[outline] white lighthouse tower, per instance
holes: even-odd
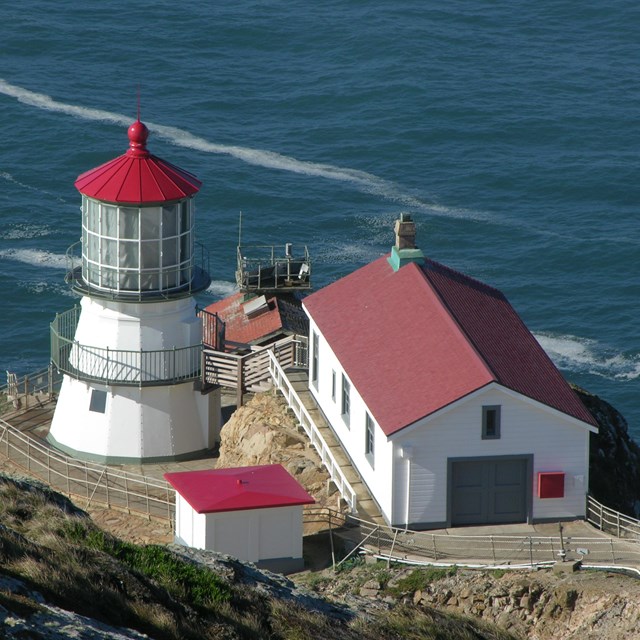
[[[72,287],[83,295],[80,306],[57,316],[51,327],[53,363],[65,374],[48,438],[53,445],[77,457],[109,463],[155,462],[195,457],[214,445],[219,424],[219,402],[216,393],[205,395],[199,391],[201,356],[201,328],[193,295],[210,284],[204,259],[197,261],[194,246],[194,198],[201,184],[193,175],[149,153],[146,147],[149,130],[139,119],[127,130],[131,148],[123,155],[78,177],[75,185],[82,195],[81,265],[71,267]]]

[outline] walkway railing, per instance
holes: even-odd
[[[51,325],[51,360],[57,369],[77,379],[112,384],[136,386],[170,385],[197,379],[200,375],[202,345],[200,343],[186,347],[155,350],[122,350],[82,345],[74,339],[81,309],[77,306],[61,314],[57,314]]]
[[[631,538],[640,541],[640,521],[618,512],[603,505],[591,496],[588,496],[587,505],[587,520],[597,528],[607,533],[614,535],[619,538]]]
[[[269,365],[270,352],[284,367],[297,366],[304,366],[299,359],[306,354],[306,340],[298,336],[289,336],[270,345],[264,346],[236,345],[246,347],[249,353],[235,353],[205,348],[203,352],[203,377],[205,385],[217,385],[237,390],[237,402],[239,407],[242,403],[242,395],[247,391],[256,390],[260,384],[272,380]],[[234,344],[227,341],[227,345]]]
[[[317,525],[324,522],[333,535],[337,535],[350,550],[335,564],[336,568],[359,552],[370,554],[389,562],[401,562],[410,564],[453,563],[477,566],[536,566],[556,563],[564,559],[569,561],[582,560],[586,563],[607,566],[613,565],[632,566],[640,564],[640,545],[628,541],[612,538],[589,536],[559,536],[515,535],[458,535],[411,531],[375,524],[322,507],[305,508],[304,522]]]
[[[20,410],[24,410],[53,398],[59,391],[62,381],[62,373],[55,370],[50,364],[47,368],[25,376],[19,377],[15,374],[7,372],[7,384],[0,386],[0,416]]]
[[[175,492],[169,484],[163,481],[115,469],[99,464],[73,459],[46,446],[14,428],[4,420],[0,419],[0,453],[30,474],[41,480],[56,490],[74,499],[78,505],[85,508],[93,504],[98,504],[112,508],[168,522],[173,526],[175,509]]]
[[[285,372],[274,353],[269,349],[269,369],[272,377],[277,387],[282,393],[321,459],[336,487],[349,506],[352,511],[356,511],[356,493],[343,472],[321,434],[319,429],[307,410],[298,394],[294,389]]]

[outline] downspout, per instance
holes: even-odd
[[[411,445],[403,445],[401,454],[407,463],[406,474],[407,478],[406,483],[406,494],[405,517],[405,528],[407,531],[409,527],[410,517],[411,493],[411,459],[413,456],[413,449]]]

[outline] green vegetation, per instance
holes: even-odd
[[[457,571],[457,566],[442,568],[432,567],[416,569],[396,582],[389,590],[393,594],[398,595],[423,590],[430,584],[436,581],[455,575]]]
[[[232,593],[228,585],[208,569],[194,564],[187,563],[165,548],[157,545],[140,546],[125,542],[111,536],[86,522],[75,520],[66,524],[61,533],[70,541],[107,554],[122,563],[131,570],[141,573],[167,589],[174,597],[183,598],[199,607],[206,607],[216,603],[229,601]]]
[[[334,640],[412,640],[509,639],[508,634],[422,606],[398,605],[387,610],[383,607],[359,605],[355,608],[341,604],[338,596],[335,604],[305,596],[286,597],[287,589],[277,583],[272,589],[283,596],[269,596],[267,576],[254,583],[249,577],[252,571],[239,564],[225,565],[225,575],[236,574],[238,582],[225,578],[205,566],[185,559],[166,546],[130,544],[104,532],[83,512],[62,496],[41,485],[0,475],[0,576],[19,579],[27,589],[0,589],[0,605],[15,619],[29,620],[34,615],[47,615],[46,603],[114,626],[134,629],[156,640],[311,640],[327,638]],[[314,576],[308,581],[320,591],[329,590],[337,578],[355,593],[365,581],[376,579],[382,590],[388,586],[392,573],[384,563],[365,564],[354,559],[338,577],[330,571]],[[414,572],[403,579],[403,588],[437,579],[451,571],[430,569]],[[33,595],[31,590],[42,594],[44,601]]]

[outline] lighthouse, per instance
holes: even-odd
[[[51,326],[52,363],[65,374],[48,438],[54,446],[76,457],[108,463],[158,462],[194,458],[214,446],[219,426],[220,407],[217,392],[205,394],[200,390],[201,344],[202,329],[193,295],[210,285],[205,249],[197,250],[194,239],[195,197],[202,183],[193,175],[151,154],[147,149],[148,129],[139,119],[128,128],[129,148],[125,154],[79,176],[75,184],[82,197],[82,239],[67,252],[73,261],[68,276],[74,290],[82,295],[80,305],[57,316]]]

